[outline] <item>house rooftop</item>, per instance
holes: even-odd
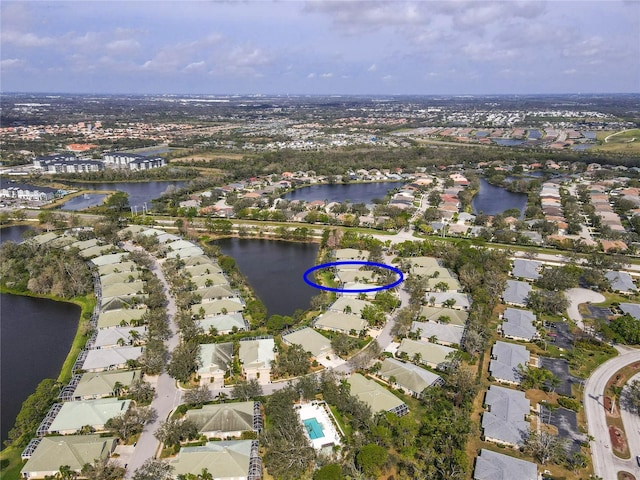
[[[530,359],[530,355],[528,351],[524,346],[500,341],[498,341],[493,345],[489,370],[492,376],[499,380],[519,384],[521,380],[521,375],[518,370],[519,364],[526,368]]]
[[[512,445],[523,445],[530,429],[530,423],[524,419],[530,412],[530,403],[523,392],[498,386],[490,385],[485,397],[485,404],[488,409],[482,416],[482,424],[483,434],[485,438]]]
[[[65,436],[43,437],[31,456],[20,472],[21,476],[43,472],[48,473],[58,471],[61,465],[67,465],[74,471],[80,471],[85,464],[92,463],[96,460],[108,457],[117,443],[117,437],[102,437],[98,435],[73,435]]]
[[[406,411],[406,406],[403,401],[388,390],[374,381],[366,378],[360,374],[356,373],[350,376],[348,380],[350,387],[350,393],[369,406],[374,414],[379,412],[386,411],[394,412],[399,411]]]
[[[379,373],[379,377],[386,378],[395,377],[395,384],[401,387],[417,394],[421,394],[425,388],[442,384],[443,382],[442,378],[438,375],[425,369],[411,363],[406,363],[395,359],[387,358],[382,363]]]
[[[463,326],[452,324],[446,324],[429,321],[427,322],[412,322],[411,329],[412,332],[418,332],[420,329],[420,338],[428,338],[435,337],[438,342],[450,344],[461,344],[465,328]]]
[[[491,451],[492,450],[482,449],[479,456],[476,459],[473,480],[538,480],[537,465],[531,462],[515,458],[504,454]]]
[[[523,259],[516,259],[513,266],[512,273],[514,277],[519,278],[523,278],[529,280],[535,280],[541,277],[540,276],[539,270],[541,266],[541,262]]]
[[[301,345],[304,350],[312,354],[312,356],[317,358],[324,355],[329,355],[332,351],[330,340],[326,337],[317,332],[311,328],[306,327],[281,336],[284,341],[290,344],[296,344]]]
[[[528,283],[520,281],[512,280],[507,280],[505,289],[502,296],[505,303],[508,303],[520,305],[526,305],[528,295],[529,295],[532,290],[532,288]]]
[[[260,339],[239,341],[239,358],[245,369],[251,367],[258,368],[269,367],[275,359],[275,343],[273,338],[264,338]]]
[[[190,420],[196,424],[199,432],[203,432],[230,433],[242,431],[250,431],[254,430],[255,403],[251,401],[239,402],[205,405],[201,408],[188,410],[186,413],[186,419]]]
[[[128,410],[131,400],[120,400],[116,398],[105,398],[107,399],[88,400],[63,403],[60,410],[48,429],[48,432],[62,432],[75,430],[79,430],[84,426],[89,425],[95,427],[103,427],[109,419],[125,413]]]
[[[204,446],[186,447],[182,448],[175,459],[171,460],[170,464],[175,468],[175,474],[179,475],[197,472],[207,469],[215,479],[236,479],[248,477],[252,456],[252,447],[254,440],[239,440],[237,441],[221,441],[207,442]]]
[[[504,313],[503,318],[502,329],[504,336],[516,339],[522,339],[530,341],[533,339],[537,332],[537,330],[534,324],[536,317],[534,313],[528,310],[524,310],[512,308],[507,308]]]
[[[609,281],[613,290],[621,292],[633,292],[637,291],[637,287],[636,287],[630,274],[620,271],[609,271],[604,275]]]

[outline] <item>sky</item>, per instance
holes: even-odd
[[[640,0],[566,1],[461,1],[373,1],[327,0],[253,1],[19,1],[1,0],[0,7],[0,91],[7,92],[111,93],[122,94],[309,94],[416,95],[594,93],[640,93]]]

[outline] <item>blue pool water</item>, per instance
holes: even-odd
[[[321,425],[315,418],[311,418],[303,421],[308,434],[311,440],[316,440],[314,439],[320,438],[324,436],[323,430]]]

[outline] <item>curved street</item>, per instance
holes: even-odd
[[[636,455],[640,455],[640,451],[636,450],[640,445],[640,418],[633,414],[623,415],[623,419],[628,440],[631,450],[631,458],[627,460],[620,459],[612,452],[604,405],[605,388],[608,381],[618,370],[630,364],[640,361],[640,350],[632,350],[609,360],[596,369],[586,382],[584,392],[584,405],[589,434],[593,439],[590,443],[593,461],[594,473],[604,479],[617,479],[617,471],[625,471],[635,474],[636,478],[640,478],[640,468],[636,460]],[[634,417],[633,422],[627,424],[630,415]]]

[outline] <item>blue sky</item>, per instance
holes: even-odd
[[[640,1],[460,1],[240,1],[9,1],[0,3],[1,91],[92,93],[312,94],[455,94],[640,92]]]

